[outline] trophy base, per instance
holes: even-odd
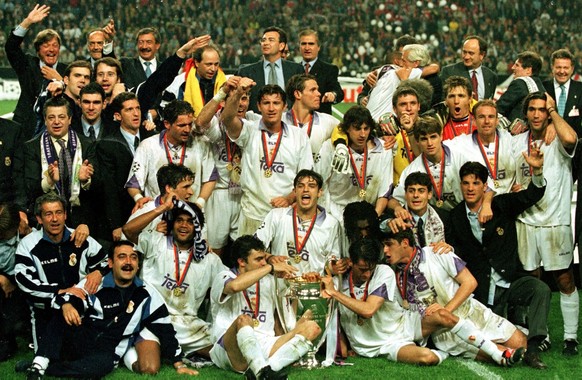
[[[317,359],[315,355],[315,352],[309,352],[301,358],[295,365],[296,367],[306,369],[308,370],[324,368],[321,364]]]

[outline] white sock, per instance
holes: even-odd
[[[269,364],[272,370],[276,372],[295,362],[308,352],[313,346],[311,342],[303,336],[298,333],[274,353],[269,359]]]
[[[245,326],[238,330],[236,337],[239,349],[248,363],[248,365],[256,376],[263,367],[267,366],[267,362],[262,353],[261,347],[252,327],[250,326]]]
[[[449,354],[443,351],[436,349],[431,349],[432,352],[437,356],[439,360],[438,364],[440,365],[447,357],[448,359]]]
[[[127,351],[123,357],[123,360],[125,365],[129,370],[133,372],[134,370],[132,365],[138,361],[138,355],[136,350],[134,346],[131,346]]]
[[[578,293],[576,288],[573,293],[569,294],[565,294],[560,291],[560,305],[563,318],[564,322],[564,339],[577,339],[577,335],[579,316],[579,311],[580,305]]]
[[[48,367],[50,361],[48,358],[40,356],[36,356],[33,360],[32,365],[37,367],[38,368],[41,375],[44,375],[45,372]]]
[[[502,351],[499,350],[496,344],[491,341],[486,339],[483,335],[471,321],[460,318],[458,323],[450,330],[462,339],[467,343],[480,349],[490,356],[496,363],[501,364],[502,358]]]

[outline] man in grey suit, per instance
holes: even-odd
[[[251,90],[250,95],[250,102],[249,109],[258,112],[257,102],[259,89],[268,84],[278,85],[285,90],[287,81],[294,75],[305,73],[302,65],[282,59],[281,55],[285,48],[287,43],[287,36],[284,30],[274,26],[272,26],[265,29],[261,41],[261,50],[263,55],[263,59],[253,64],[240,67],[236,76],[247,77],[253,79],[256,84]]]
[[[443,82],[452,75],[465,77],[472,82],[473,90],[473,96],[474,100],[490,99],[494,96],[497,83],[497,75],[490,69],[482,65],[482,63],[486,55],[488,46],[487,42],[479,36],[473,35],[466,38],[463,43],[462,54],[462,61],[445,66],[441,71],[440,75]]]

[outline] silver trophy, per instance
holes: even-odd
[[[316,359],[316,354],[325,339],[326,329],[333,314],[334,304],[332,300],[321,297],[322,284],[320,280],[313,282],[309,282],[300,277],[288,280],[288,288],[285,296],[289,299],[291,305],[295,312],[296,320],[302,317],[306,311],[311,310],[312,314],[312,319],[317,323],[321,330],[321,334],[314,340],[312,349],[297,363],[299,367],[309,369],[320,368],[322,364]]]

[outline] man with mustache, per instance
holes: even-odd
[[[62,312],[49,323],[48,339],[41,344],[27,375],[27,379],[41,379],[45,374],[60,377],[81,377],[100,378],[111,372],[131,346],[132,337],[144,329],[151,331],[159,337],[161,345],[153,354],[157,359],[157,363],[146,365],[138,361],[133,369],[139,373],[155,375],[160,367],[160,356],[172,361],[178,374],[196,375],[197,371],[187,368],[182,361],[182,353],[175,336],[175,332],[168,320],[168,310],[159,294],[136,276],[139,266],[139,253],[129,241],[121,241],[116,243],[108,255],[108,265],[111,270],[102,280],[96,293],[89,295],[82,291],[83,281],[72,290],[57,296],[53,308]]]
[[[128,57],[124,57],[120,59],[124,76],[125,83],[129,89],[135,88],[141,83],[145,81],[152,74],[153,74],[161,63],[156,56],[161,44],[161,38],[158,30],[152,27],[141,28],[137,33],[136,44],[138,54],[138,58]]]

